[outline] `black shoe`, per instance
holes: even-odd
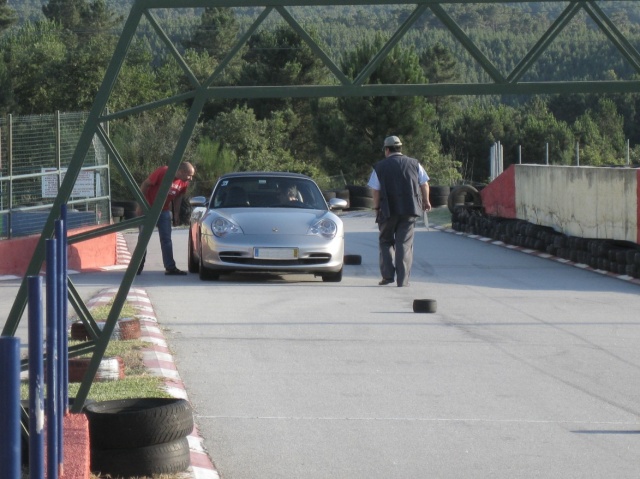
[[[392,283],[395,281],[392,279],[388,279],[384,278],[377,284],[382,285],[387,285]]]
[[[174,269],[167,270],[165,271],[165,275],[187,275],[188,273],[179,269],[176,267],[172,268]]]

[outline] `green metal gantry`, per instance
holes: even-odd
[[[132,284],[161,211],[162,202],[147,203],[119,153],[110,140],[103,125],[109,121],[176,103],[189,103],[188,113],[159,192],[160,197],[166,196],[205,103],[212,100],[240,98],[418,96],[582,93],[613,93],[640,92],[640,81],[525,82],[521,80],[552,42],[579,12],[585,12],[627,61],[634,71],[640,74],[640,54],[600,7],[620,0],[549,2],[565,6],[557,18],[509,73],[501,72],[447,12],[445,5],[470,3],[503,5],[518,3],[543,3],[539,0],[526,1],[476,0],[469,2],[462,0],[421,0],[412,2],[387,0],[138,0],[132,7],[57,196],[2,333],[14,336],[27,304],[26,277],[39,274],[45,258],[45,240],[53,237],[55,220],[62,205],[68,201],[92,141],[97,136],[104,145],[135,199],[144,207],[142,216],[69,237],[70,244],[135,227],[141,226],[139,239],[114,300],[104,327],[101,332],[72,282],[68,278],[70,302],[92,336],[91,340],[69,349],[69,357],[92,353],[92,359],[73,406],[76,411],[82,407]],[[492,80],[486,83],[464,84],[366,84],[369,77],[421,16],[428,11],[435,15]],[[333,85],[233,86],[213,86],[224,70],[258,28],[271,15],[279,15],[308,45],[333,75]],[[354,79],[348,78],[330,57],[297,20],[289,7],[304,6],[330,7],[339,6],[376,6],[397,5],[414,9]],[[196,8],[205,7],[251,7],[260,11],[254,22],[240,37],[205,82],[200,82],[160,24],[153,10]],[[138,27],[143,20],[147,21],[179,65],[192,88],[183,93],[147,104],[133,106],[118,112],[106,113],[109,98]]]

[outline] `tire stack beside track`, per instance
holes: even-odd
[[[472,206],[479,207],[483,204],[478,189],[471,185],[462,185],[456,187],[451,190],[447,199],[447,205],[451,213],[453,214],[456,207],[461,206]]]
[[[487,216],[480,208],[465,206],[456,206],[452,216],[452,226],[454,230],[490,238],[509,244],[542,252],[577,263],[587,265],[593,269],[606,271],[619,275],[624,275],[634,278],[640,278],[640,245],[627,241],[576,237],[563,234],[550,227],[535,224],[522,220]]]
[[[116,212],[121,213],[124,219],[136,218],[137,202],[128,200],[126,201],[111,201],[112,211],[117,208]]]
[[[373,190],[367,186],[353,185],[347,185],[347,189],[349,193],[349,210],[370,210],[374,208],[373,199]]]
[[[116,477],[150,476],[154,474],[171,474],[184,471],[190,466],[190,451],[187,436],[192,433],[194,425],[191,406],[186,400],[177,398],[138,398],[96,402],[87,405],[84,410],[88,420],[89,428],[91,459],[91,471],[95,473],[106,474]]]
[[[429,200],[432,207],[436,207],[443,206],[448,204],[448,199],[452,189],[448,186],[443,186],[435,185],[429,187]]]
[[[344,188],[334,188],[336,189],[323,190],[322,193],[325,199],[328,203],[330,199],[336,198],[343,199],[347,202],[347,210],[350,206],[350,193],[348,189]]]

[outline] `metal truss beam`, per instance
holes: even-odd
[[[69,299],[81,320],[87,325],[93,339],[71,350],[70,355],[93,353],[90,366],[78,393],[74,408],[81,408],[113,331],[161,211],[162,201],[148,206],[123,160],[101,126],[105,122],[172,104],[190,102],[188,114],[158,193],[160,197],[166,196],[202,110],[207,102],[219,99],[306,97],[310,98],[331,97],[481,95],[576,93],[617,93],[640,92],[640,81],[528,82],[520,81],[555,39],[579,12],[584,11],[627,61],[633,70],[640,75],[640,54],[599,6],[623,0],[578,0],[567,2],[547,2],[567,5],[552,24],[510,72],[501,72],[447,12],[446,5],[465,4],[468,0],[422,0],[411,2],[391,0],[137,0],[132,7],[58,194],[3,331],[2,335],[14,335],[27,303],[26,278],[39,273],[45,257],[45,240],[53,236],[56,213],[69,198],[92,141],[96,136],[103,143],[135,198],[142,205],[143,216],[69,238],[71,243],[140,226],[139,240],[115,297],[104,328],[100,332],[70,279]],[[468,84],[367,84],[368,79],[395,46],[399,44],[421,16],[430,10],[487,74],[492,82]],[[289,7],[306,6],[379,6],[384,5],[412,6],[413,10],[370,61],[353,79],[346,76],[320,45],[297,20]],[[270,15],[279,15],[302,39],[324,64],[332,76],[331,84],[315,85],[247,86],[229,87],[213,86],[226,67]],[[251,26],[241,35],[206,81],[200,82],[176,46],[162,28],[153,11],[163,9],[205,8],[205,7],[259,7],[263,9]],[[109,99],[124,61],[141,21],[146,21],[179,65],[191,88],[174,96],[143,105],[132,105],[122,111],[105,113]],[[543,3],[542,0],[473,0],[477,4]]]

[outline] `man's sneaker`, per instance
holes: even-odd
[[[172,268],[174,269],[167,270],[165,271],[165,275],[187,275],[187,272],[181,270],[176,267]]]
[[[386,285],[390,284],[394,282],[394,280],[392,279],[383,278],[378,284],[381,285]]]

